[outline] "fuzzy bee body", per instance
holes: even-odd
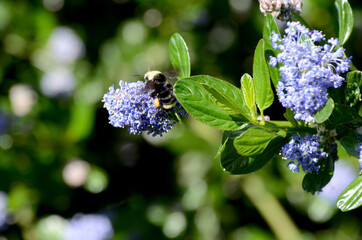
[[[176,98],[173,91],[173,86],[170,84],[166,84],[167,78],[165,74],[161,72],[157,71],[148,71],[144,76],[144,78],[146,82],[146,90],[148,90],[152,91],[151,96],[155,98],[154,105],[157,107],[161,107],[166,111],[170,111],[176,104]]]

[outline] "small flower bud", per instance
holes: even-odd
[[[272,16],[277,18],[282,21],[285,21],[291,18],[291,12],[300,13],[302,10],[302,2],[299,0],[259,0],[260,6],[260,11],[265,15],[269,13],[273,15]]]

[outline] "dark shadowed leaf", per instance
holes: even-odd
[[[294,118],[294,112],[292,110],[288,109],[287,108],[285,114],[284,112],[284,117],[291,123],[292,123],[293,126],[297,127],[298,125],[297,119],[296,121]]]
[[[356,110],[346,105],[340,104],[335,104],[335,106],[332,113],[328,119],[325,123],[328,130],[329,129],[333,129],[339,125],[340,125],[352,122],[358,118],[358,114]]]
[[[285,139],[281,138],[277,138],[271,141],[265,149],[260,155],[249,157],[241,156],[236,150],[233,143],[234,139],[240,135],[244,131],[238,131],[236,132],[225,132],[223,136],[223,142],[228,139],[225,149],[221,155],[221,164],[224,170],[225,171],[231,174],[246,174],[254,172],[258,170],[264,166],[268,162],[275,157],[279,153],[281,148],[285,143]]]
[[[314,193],[322,191],[323,187],[326,186],[331,179],[333,175],[334,169],[334,161],[332,157],[330,155],[330,157],[320,160],[321,167],[318,172],[319,173],[307,173],[304,178],[302,184],[303,189],[307,192],[311,192],[313,195]]]
[[[359,141],[357,139],[350,136],[344,136],[340,141],[340,142],[343,147],[347,152],[348,154],[357,158],[359,158],[359,154],[357,150],[356,149],[359,143]]]

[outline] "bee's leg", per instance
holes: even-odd
[[[156,97],[154,100],[154,104],[158,109],[161,105],[161,104],[158,98]]]
[[[149,95],[153,98],[157,98],[158,94],[158,93],[154,91]]]
[[[156,113],[150,118],[154,118],[159,111],[159,110],[161,106],[161,104],[158,98],[156,97],[154,100],[154,105],[155,105],[157,109]]]

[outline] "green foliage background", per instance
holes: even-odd
[[[220,145],[222,133],[190,118],[162,138],[129,135],[125,129],[117,129],[108,124],[108,115],[100,100],[111,84],[117,85],[119,80],[132,81],[140,80],[148,68],[166,71],[171,69],[168,53],[168,40],[175,31],[181,34],[189,47],[193,75],[206,74],[224,79],[239,87],[241,75],[252,71],[254,49],[262,35],[264,17],[259,11],[257,1],[239,0],[219,1],[215,0],[185,1],[157,0],[115,0],[93,1],[81,0],[51,1],[1,0],[0,6],[0,190],[8,194],[11,219],[8,229],[0,234],[10,240],[23,239],[29,240],[56,239],[56,235],[43,222],[56,215],[66,219],[77,213],[104,213],[110,216],[115,230],[114,239],[227,239],[360,239],[361,209],[346,213],[340,213],[328,199],[302,192],[301,183],[304,174],[291,174],[281,159],[275,159],[256,174],[245,176],[231,176],[221,170],[219,160],[214,158]],[[69,66],[75,77],[75,88],[69,95],[53,98],[47,97],[41,89],[41,80],[46,71],[42,66],[52,64],[46,56],[49,39],[53,30],[63,25],[74,30],[84,42],[85,54]],[[311,26],[324,32],[328,37],[335,36],[334,29],[336,25],[333,1],[328,0],[304,1],[303,17]],[[360,69],[362,64],[362,3],[356,0],[349,2],[354,10],[355,26],[351,37],[345,46],[355,65]],[[74,189],[65,183],[63,172],[68,162],[75,159],[82,159],[89,163],[90,168],[85,184]],[[23,116],[16,115],[9,97],[12,88],[19,84],[32,88],[34,104],[29,112]],[[273,120],[282,119],[283,110],[278,102],[274,101],[272,108],[266,112]],[[358,172],[358,162],[356,157],[354,167]]]

